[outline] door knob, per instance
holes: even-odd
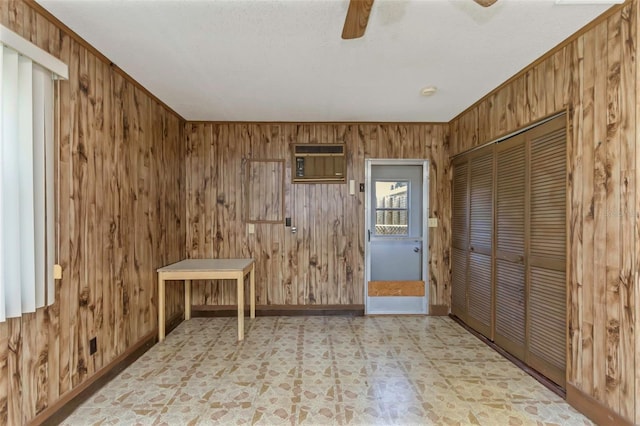
[[[416,253],[420,251],[420,248],[418,247],[414,247],[413,251],[416,252]]]

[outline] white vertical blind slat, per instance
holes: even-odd
[[[3,256],[6,317],[21,317],[21,264],[20,259],[21,247],[20,228],[16,225],[20,223],[19,200],[18,162],[19,158],[17,141],[18,137],[18,53],[6,47],[3,51],[3,65],[2,80],[3,92],[2,101],[3,105],[2,164],[3,184],[2,188],[3,198],[3,243],[4,247]]]
[[[46,207],[45,154],[45,109],[44,105],[45,93],[45,80],[51,80],[51,73],[39,65],[34,63],[33,68],[33,167],[33,188],[34,200],[33,209],[36,213],[34,220],[35,254],[34,252],[35,267],[35,308],[45,306],[45,288],[46,276],[45,272],[46,262],[46,230],[45,215]]]
[[[55,300],[55,283],[53,273],[55,261],[55,197],[54,184],[55,151],[54,128],[54,83],[51,72],[49,70],[47,77],[43,80],[44,86],[44,138],[45,160],[45,181],[49,183],[45,189],[46,199],[46,258],[45,267],[46,275],[47,299],[46,303],[49,305],[53,304]]]
[[[35,312],[36,307],[35,252],[35,232],[34,225],[35,221],[34,206],[34,162],[33,119],[33,65],[30,59],[20,55],[19,59],[18,90],[18,133],[19,195],[20,217],[20,254],[22,305],[22,312]]]
[[[0,322],[6,321],[5,296],[5,279],[4,256],[5,247],[4,246],[4,197],[3,193],[4,179],[4,174],[0,169]],[[4,46],[0,43],[0,168],[3,168],[4,164],[3,159],[4,155],[3,148],[4,144],[3,125],[3,101],[4,97],[3,88],[3,56]]]

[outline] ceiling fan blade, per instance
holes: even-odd
[[[494,4],[497,0],[474,0],[476,3],[484,7],[488,7]]]
[[[374,0],[350,0],[348,9],[343,29],[342,36],[343,39],[355,39],[363,36],[367,25],[372,6]]]

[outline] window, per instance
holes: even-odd
[[[409,181],[375,181],[376,212],[375,235],[380,236],[408,236],[409,198]]]
[[[54,79],[68,77],[67,66],[41,49],[4,27],[0,25],[0,322],[10,317],[19,317],[25,312],[32,312],[48,303],[53,303],[54,225],[54,142],[53,135]]]

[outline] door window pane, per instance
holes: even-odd
[[[376,208],[375,221],[375,235],[382,236],[404,236],[408,235],[409,200],[409,181],[375,181]]]

